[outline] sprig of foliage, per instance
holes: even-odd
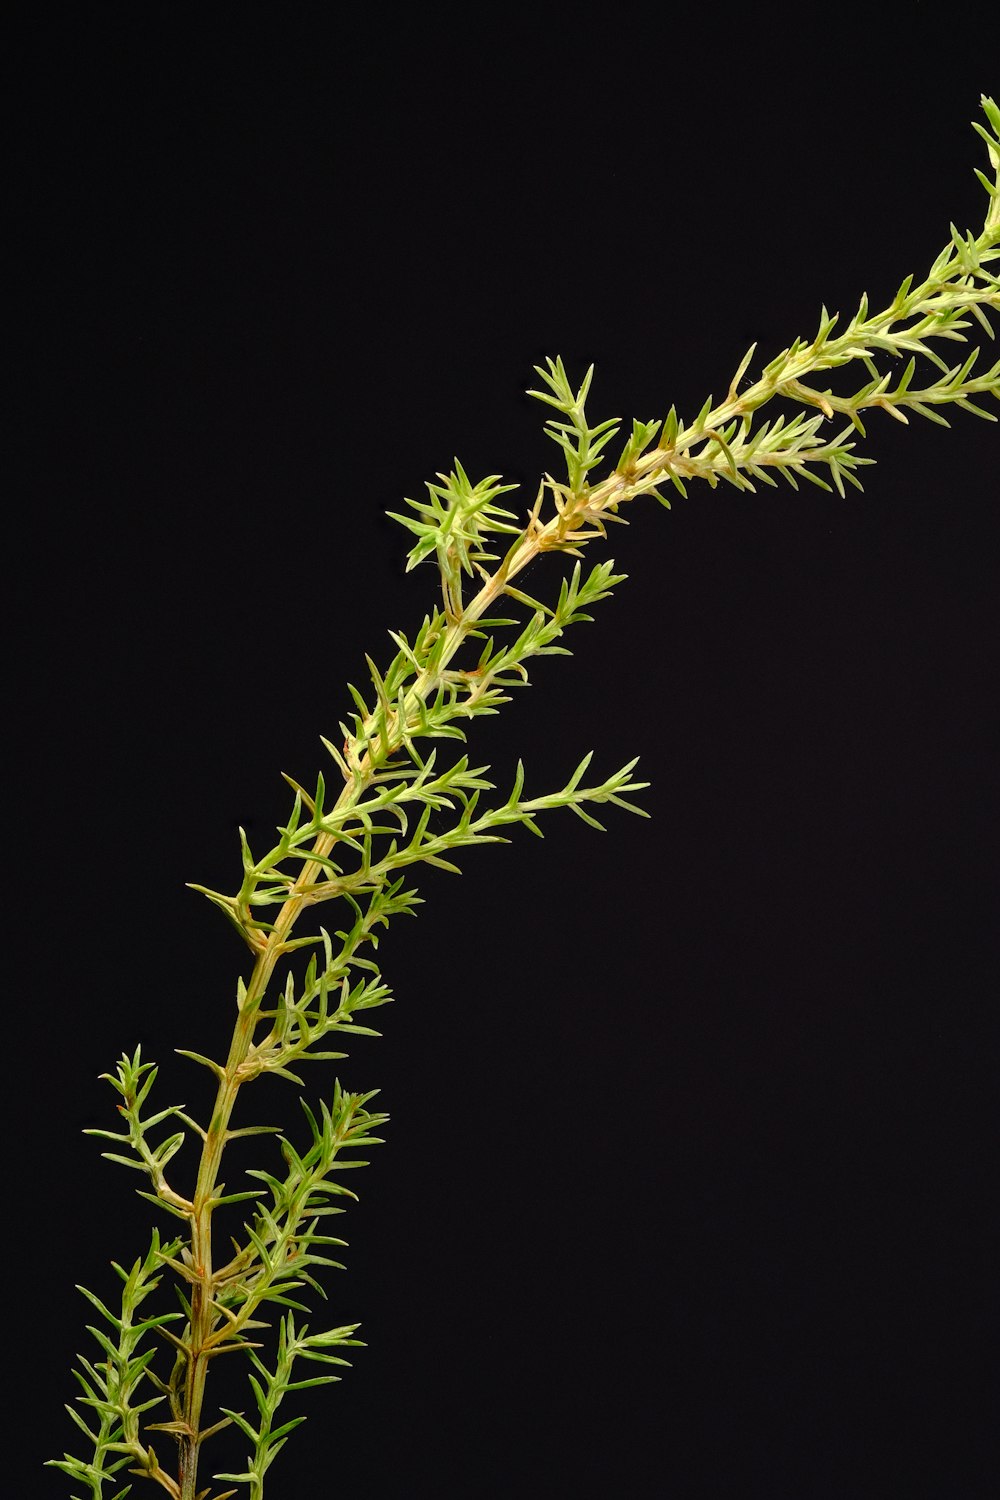
[[[249,1500],[263,1500],[265,1474],[293,1430],[306,1419],[302,1416],[294,1417],[278,1426],[274,1424],[278,1408],[287,1393],[338,1381],[342,1377],[330,1374],[315,1376],[293,1382],[291,1378],[294,1362],[298,1358],[330,1365],[349,1366],[350,1361],[324,1352],[333,1347],[361,1346],[361,1341],[351,1337],[358,1325],[350,1325],[310,1336],[306,1327],[296,1331],[293,1316],[290,1312],[280,1320],[276,1368],[272,1373],[252,1351],[249,1359],[257,1373],[249,1376],[258,1410],[259,1426],[255,1429],[242,1413],[226,1412],[253,1445],[253,1453],[247,1469],[241,1472],[216,1475],[220,1479],[249,1485]]]
[[[235,1254],[231,1262],[216,1273],[217,1305],[224,1318],[215,1340],[217,1348],[225,1347],[246,1329],[260,1326],[250,1320],[266,1301],[303,1311],[309,1310],[289,1294],[306,1284],[324,1295],[308,1267],[344,1268],[317,1247],[346,1245],[346,1241],[319,1233],[320,1220],[344,1210],[328,1201],[333,1196],[357,1198],[351,1190],[332,1179],[334,1174],[368,1165],[367,1160],[343,1157],[341,1152],[383,1143],[373,1132],[387,1122],[388,1115],[369,1112],[365,1107],[374,1094],[345,1094],[337,1082],[331,1107],[321,1103],[319,1119],[306,1102],[300,1100],[313,1136],[308,1149],[301,1156],[284,1136],[279,1139],[287,1170],[282,1178],[260,1168],[247,1173],[266,1184],[271,1202],[256,1198],[254,1220],[245,1225],[246,1244],[234,1243]],[[184,1266],[182,1274],[190,1276],[190,1269]]]
[[[995,332],[986,312],[1000,309],[1000,278],[990,269],[1000,258],[1000,110],[992,99],[981,100],[991,129],[975,126],[987,142],[996,180],[977,174],[991,196],[986,221],[981,233],[963,235],[953,224],[949,241],[920,283],[906,276],[888,307],[870,313],[867,295],[862,295],[857,312],[838,335],[839,315],[822,310],[817,333],[810,339],[797,339],[766,365],[758,379],[740,391],[757,347],[747,350],[721,403],[709,397],[693,422],[685,425],[672,406],[663,423],[636,423],[616,468],[616,476],[595,497],[602,508],[647,492],[666,479],[683,495],[691,478],[704,478],[714,488],[721,478],[739,489],[755,490],[755,480],[774,485],[780,476],[796,487],[799,477],[830,490],[823,468],[842,497],[845,480],[861,489],[854,470],[873,461],[856,455],[854,435],[867,436],[862,412],[878,409],[906,424],[909,410],[945,426],[950,424],[937,408],[953,406],[995,422],[996,416],[971,398],[1000,393],[1000,360],[976,375],[977,349],[960,364],[949,365],[934,346],[937,340],[968,343],[968,329],[976,327],[992,340]],[[811,383],[810,378],[855,363],[863,365],[869,379],[845,396]],[[755,425],[755,414],[776,397],[818,409],[819,416],[808,417],[804,410]],[[542,376],[567,405],[573,394],[559,367],[553,361]],[[918,389],[912,386],[918,356],[928,359],[941,375]],[[878,358],[896,359],[911,356],[898,380],[879,368]],[[831,439],[821,437],[822,422],[840,413],[849,423]]]
[[[137,1047],[133,1056],[123,1055],[116,1067],[116,1073],[101,1075],[123,1099],[117,1107],[127,1127],[123,1133],[96,1128],[86,1129],[84,1133],[112,1141],[131,1151],[133,1156],[111,1151],[102,1152],[103,1158],[145,1172],[150,1178],[155,1192],[141,1195],[175,1213],[178,1217],[186,1218],[191,1210],[191,1202],[171,1190],[163,1170],[184,1143],[184,1131],[173,1133],[153,1148],[147,1139],[147,1132],[171,1117],[185,1119],[200,1133],[200,1128],[184,1114],[182,1106],[172,1106],[144,1119],[142,1111],[157,1077],[158,1070],[153,1064],[141,1062],[141,1048]]]
[[[311,1140],[301,1152],[272,1125],[231,1126],[241,1088],[267,1073],[302,1084],[301,1064],[344,1059],[331,1040],[379,1034],[357,1018],[393,999],[376,960],[380,934],[393,917],[414,912],[421,898],[405,879],[419,865],[458,872],[460,851],[505,840],[515,826],[541,836],[541,815],[564,807],[600,830],[593,808],[610,805],[637,813],[633,758],[611,775],[585,784],[589,754],[557,791],[526,798],[522,764],[507,796],[461,749],[470,719],[498,712],[529,679],[527,663],[539,656],[569,654],[561,638],[624,580],[609,560],[582,571],[585,546],[604,537],[626,502],[650,494],[669,507],[665,484],[684,494],[694,478],[747,490],[801,479],[842,495],[869,459],[855,451],[869,411],[880,410],[905,423],[911,412],[948,425],[941,409],[953,408],[996,420],[977,398],[1000,397],[1000,362],[976,374],[977,350],[951,366],[938,354],[938,340],[967,344],[970,330],[994,337],[989,315],[1000,309],[1000,280],[990,268],[1000,259],[1000,109],[984,98],[986,140],[996,180],[977,173],[990,195],[985,227],[977,236],[955,231],[923,280],[906,279],[887,308],[872,314],[866,297],[843,329],[824,308],[814,337],[795,340],[747,383],[755,345],[741,362],[722,402],[710,397],[690,424],[672,407],[663,421],[634,421],[615,463],[597,477],[622,426],[615,417],[593,423],[586,411],[593,370],[576,387],[558,357],[536,368],[541,385],[531,393],[553,412],[544,429],[561,455],[562,475],[545,474],[525,520],[496,502],[514,489],[494,474],[474,484],[459,463],[395,518],[414,536],[408,567],[434,560],[442,597],[412,636],[390,631],[395,653],[384,668],[367,658],[368,686],[348,688],[354,707],[324,745],[333,765],[335,794],[321,773],[310,791],[291,778],[292,810],[269,851],[255,854],[241,829],[242,877],[233,894],[196,886],[235,926],[253,961],[236,983],[234,1031],[225,1060],[184,1052],[213,1075],[217,1095],[205,1125],[174,1105],[146,1115],[157,1073],[137,1050],[106,1077],[117,1094],[122,1130],[91,1132],[115,1144],[106,1157],[142,1171],[150,1185],[140,1193],[184,1223],[184,1236],[150,1251],[123,1279],[120,1316],[86,1292],[114,1333],[91,1329],[106,1359],[82,1362],[83,1403],[94,1409],[96,1428],[72,1412],[94,1455],[52,1461],[97,1500],[123,1500],[129,1485],[109,1496],[106,1486],[123,1467],[154,1481],[178,1500],[221,1500],[238,1492],[197,1487],[201,1448],[219,1430],[234,1425],[253,1446],[246,1470],[215,1476],[262,1498],[265,1475],[300,1417],[275,1425],[285,1394],[338,1377],[291,1380],[295,1359],[344,1364],[327,1350],[354,1343],[355,1323],[312,1336],[293,1321],[345,1242],[320,1231],[350,1193],[339,1176],[365,1163],[353,1153],[376,1143],[387,1116],[367,1109],[374,1093],[345,1093],[336,1082],[330,1104],[303,1105]],[[233,1409],[204,1426],[206,1384],[214,1358],[229,1351],[248,1359],[258,1425]],[[229,1194],[219,1176],[226,1148],[236,1137],[276,1135],[285,1169],[249,1171],[255,1187]],[[548,552],[576,558],[552,602],[527,594],[514,580]],[[197,1179],[188,1197],[170,1185],[165,1172],[185,1139],[177,1120],[202,1141]],[[216,1211],[247,1201],[253,1206],[227,1260],[217,1254]],[[136,1321],[136,1310],[169,1272],[182,1311]],[[343,925],[306,934],[296,928],[310,908],[337,902]],[[158,1458],[149,1433],[167,1434],[178,1447],[175,1479]],[[827,372],[862,368],[866,378],[844,394],[823,384]],[[259,1356],[272,1307],[281,1307],[273,1369]],[[163,1376],[153,1373],[154,1343],[138,1351],[148,1333],[156,1333],[174,1362]],[[144,1414],[166,1397],[171,1420],[149,1424]],[[929,360],[937,375],[914,385],[921,359]],[[761,409],[778,400],[794,407],[760,418]],[[137,1402],[138,1387],[148,1378],[156,1395]],[[846,425],[828,437],[823,424],[839,415]],[[879,363],[908,358],[896,377]],[[300,972],[296,953],[311,950]]]
[[[105,1357],[97,1362],[79,1355],[81,1369],[73,1372],[84,1394],[76,1399],[93,1413],[97,1430],[71,1405],[66,1409],[94,1452],[89,1460],[68,1455],[51,1462],[98,1500],[106,1494],[105,1484],[124,1468],[157,1480],[170,1495],[181,1494],[174,1481],[160,1469],[154,1449],[140,1440],[141,1418],[164,1400],[165,1392],[149,1368],[157,1346],[140,1347],[146,1335],[183,1315],[174,1312],[136,1320],[139,1307],[158,1287],[164,1262],[179,1251],[181,1240],[162,1245],[154,1229],[149,1252],[126,1272],[118,1263],[112,1263],[123,1284],[120,1315],[113,1312],[94,1294],[83,1287],[78,1288],[111,1330],[111,1335],[101,1326],[87,1325]],[[149,1380],[160,1392],[145,1400],[135,1400],[144,1381]],[[120,1500],[132,1490],[128,1483],[113,1493],[110,1500]]]

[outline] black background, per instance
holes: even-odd
[[[552,457],[524,389],[543,354],[596,366],[594,415],[694,414],[757,338],[762,360],[816,325],[821,300],[849,315],[863,289],[881,306],[906,272],[929,267],[949,229],[982,223],[984,150],[967,123],[1000,81],[987,47],[944,48],[941,6],[908,6],[892,43],[789,9],[722,35],[708,14],[677,22],[618,7],[593,26],[577,11],[441,13],[191,12],[152,6],[33,21],[9,50],[15,401],[14,482],[7,511],[9,818],[9,1034],[8,1234],[25,1422],[47,1411],[45,1437],[12,1453],[20,1494],[64,1496],[69,1484],[37,1463],[74,1439],[61,1411],[86,1313],[72,1283],[112,1291],[108,1262],[144,1248],[147,1210],[79,1128],[112,1119],[112,1095],[95,1077],[136,1041],[162,1065],[160,1100],[205,1108],[205,1084],[172,1048],[224,1051],[242,953],[224,922],[183,884],[236,885],[239,822],[260,845],[289,804],[278,770],[311,780],[368,652],[385,661],[388,627],[412,630],[429,603],[433,573],[402,574],[403,539],[383,513],[452,461],[522,481],[522,508]],[[468,854],[462,880],[430,871],[421,916],[385,937],[381,958],[399,1000],[340,1070],[348,1087],[379,1087],[393,1121],[345,1223],[350,1249],[316,1325],[361,1319],[367,1344],[341,1386],[300,1397],[309,1420],[271,1471],[272,1495],[875,1496],[964,1500],[996,1494],[996,840],[998,795],[997,429],[958,412],[952,430],[871,419],[865,493],[694,491],[668,514],[646,500],[612,539],[628,581],[498,721],[477,722],[471,752],[506,784],[523,753],[532,791],[557,786],[588,747],[602,775],[641,752],[652,823],[614,815],[604,836],[553,815],[545,839]],[[277,1088],[245,1116],[295,1122],[294,1090]],[[242,1464],[244,1444],[218,1437],[205,1472]],[[552,589],[558,561],[529,580]]]

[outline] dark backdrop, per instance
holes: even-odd
[[[57,1497],[69,1487],[37,1463],[72,1442],[70,1357],[86,1340],[75,1280],[110,1293],[109,1258],[133,1258],[149,1233],[130,1175],[104,1162],[79,1128],[113,1118],[112,1095],[95,1077],[137,1040],[162,1066],[161,1101],[204,1107],[204,1084],[173,1047],[224,1050],[242,952],[223,921],[183,884],[235,885],[240,822],[258,844],[288,807],[279,769],[311,780],[368,652],[385,660],[388,628],[413,629],[428,603],[433,574],[402,575],[403,539],[384,513],[458,455],[469,470],[519,479],[525,506],[550,455],[525,388],[543,354],[596,365],[594,414],[692,416],[756,338],[763,359],[816,326],[821,300],[848,315],[866,288],[877,307],[986,206],[972,170],[985,155],[968,122],[1000,80],[985,47],[945,53],[938,6],[908,6],[895,40],[833,32],[801,10],[729,31],[618,9],[589,29],[577,12],[317,16],[260,9],[205,21],[157,6],[33,20],[10,49],[15,422],[8,508],[9,994],[8,1246],[25,1418],[47,1430],[27,1448],[17,1493]],[[302,1394],[309,1421],[271,1473],[273,1496],[898,1496],[972,1500],[997,1493],[995,1181],[998,429],[959,413],[951,430],[871,419],[866,495],[696,489],[668,513],[646,500],[612,538],[629,580],[499,720],[475,724],[473,754],[507,783],[523,753],[532,790],[556,786],[590,747],[603,774],[640,752],[652,823],[615,815],[605,836],[554,815],[545,840],[468,854],[462,880],[430,872],[421,916],[384,939],[383,967],[398,996],[379,1042],[359,1043],[340,1073],[352,1088],[379,1087],[392,1121],[347,1222],[347,1270],[333,1279],[327,1321],[361,1320],[368,1344],[339,1388]],[[244,1444],[217,1438],[205,1468],[240,1466]],[[296,1123],[292,1088],[251,1111]]]

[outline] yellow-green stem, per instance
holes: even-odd
[[[315,880],[322,867],[312,860],[304,863],[257,958],[240,1011],[203,1146],[193,1204],[191,1243],[193,1282],[183,1417],[187,1430],[180,1438],[180,1500],[196,1500],[202,1412],[215,1317],[213,1271],[212,1220],[220,1166],[239,1089],[247,1079],[244,1069],[254,1041],[258,1013],[277,962],[308,897],[301,892]],[[389,736],[388,756],[401,745],[407,709],[430,696],[471,628],[502,593],[506,584],[541,552],[555,549],[584,509],[591,515],[635,494],[636,486],[616,475],[592,491],[572,497],[575,503],[544,526],[531,525],[500,566],[447,629],[447,638],[435,669],[421,673],[405,697],[403,725],[395,713]],[[359,766],[360,777],[345,785],[334,810],[341,811],[361,794],[374,770],[372,755],[366,751]],[[316,839],[312,852],[321,857],[329,854],[337,835],[323,832]]]

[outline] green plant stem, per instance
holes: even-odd
[[[215,1103],[201,1156],[191,1218],[191,1243],[193,1282],[180,1453],[180,1500],[196,1500],[202,1414],[209,1363],[221,1342],[215,1331],[212,1221],[221,1164],[240,1087],[258,1074],[249,1060],[257,1025],[257,1015],[276,967],[299,916],[311,900],[304,890],[312,885],[323,866],[311,859],[301,866],[290,895],[280,909],[271,931],[263,938],[234,1031],[225,1067],[221,1070]],[[406,708],[430,697],[471,629],[505,590],[507,583],[542,552],[563,549],[579,521],[596,519],[599,512],[628,497],[626,480],[608,481],[591,492],[576,493],[561,513],[542,526],[533,518],[499,567],[447,628],[447,639],[434,672],[424,670],[411,686],[405,701]],[[406,726],[396,711],[378,759],[367,750],[358,765],[358,778],[344,785],[333,811],[348,809],[363,794],[378,766],[401,747]],[[315,841],[312,853],[326,857],[336,843],[336,833],[321,833]]]

